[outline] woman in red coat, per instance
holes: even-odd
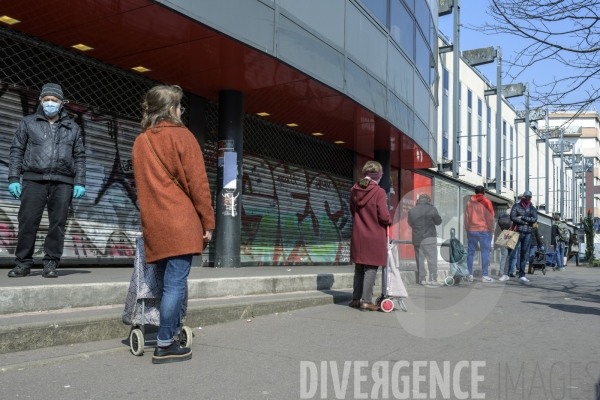
[[[381,163],[370,161],[365,164],[362,171],[364,178],[354,185],[351,191],[350,207],[353,218],[353,227],[351,240],[350,259],[355,265],[353,299],[349,306],[359,308],[363,311],[377,311],[378,307],[372,303],[373,289],[376,277],[378,266],[386,266],[387,259],[386,227],[392,224],[388,208],[385,191],[378,184],[383,174]],[[363,303],[359,303],[362,297]]]

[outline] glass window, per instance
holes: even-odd
[[[487,178],[491,178],[491,139],[492,141],[491,132],[491,108],[487,105],[487,116],[486,123],[487,127],[486,132],[486,157],[487,161],[486,168],[486,174]]]
[[[503,186],[506,187],[506,177],[507,147],[507,136],[506,121],[503,120],[502,130],[503,140],[502,156],[503,158],[502,162],[503,176]]]
[[[449,74],[448,70],[444,68],[443,71],[443,84],[442,107],[442,131],[443,135],[442,146],[442,155],[444,159],[449,159],[448,151],[449,143]]]
[[[513,155],[513,141],[514,143],[513,136],[513,128],[511,125],[510,130],[510,156],[509,154],[510,162],[510,189],[513,189],[513,160],[514,162]]]
[[[467,169],[472,170],[472,91],[468,88],[467,97]]]
[[[409,9],[414,13],[414,6],[415,0],[405,0],[403,1],[407,4]]]
[[[414,59],[414,20],[406,8],[402,3],[401,0],[391,0],[391,26],[390,31],[391,35],[400,45],[413,61]]]
[[[416,38],[416,63],[418,69],[425,81],[429,84],[430,80],[430,52],[422,35],[417,33]]]
[[[362,2],[371,12],[383,25],[387,27],[387,0],[361,0]]]
[[[428,6],[426,3],[426,0],[416,0],[416,8],[415,15],[417,22],[421,29],[421,30],[426,37],[429,37],[429,32],[430,28],[429,24],[430,20],[430,14]]]

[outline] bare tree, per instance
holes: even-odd
[[[507,75],[515,80],[525,69],[533,67],[548,68],[548,61],[553,60],[562,65],[549,82],[533,82],[534,90],[531,96],[532,101],[546,105],[555,110],[576,110],[578,114],[587,109],[600,98],[600,1],[596,0],[490,0],[487,12],[495,21],[472,28],[490,34],[507,33],[524,39],[525,47],[515,55],[507,60],[509,67]],[[557,63],[550,63],[556,68]]]

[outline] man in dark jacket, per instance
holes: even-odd
[[[495,280],[488,276],[488,272],[492,237],[494,230],[494,213],[492,203],[485,195],[483,186],[477,186],[475,189],[475,195],[471,197],[467,204],[465,212],[464,225],[468,235],[468,254],[467,261],[471,282],[473,279],[473,260],[478,243],[481,251],[482,269],[482,282],[494,282]]]
[[[425,259],[426,257],[429,271],[429,284],[435,286],[440,286],[441,282],[437,282],[437,261],[438,257],[437,242],[437,232],[435,226],[442,224],[442,219],[439,214],[437,209],[432,205],[429,195],[425,194],[421,194],[418,199],[416,206],[408,212],[408,223],[412,230],[412,238],[418,270],[418,281],[423,285],[427,284],[426,278]]]
[[[528,259],[532,237],[533,230],[533,226],[538,220],[537,210],[531,202],[532,194],[530,191],[525,191],[521,199],[521,201],[514,206],[511,211],[511,219],[513,223],[517,225],[516,231],[519,233],[520,256],[519,265],[519,281],[525,283],[530,282],[525,276],[525,268]],[[516,256],[516,253],[511,256]]]
[[[22,199],[18,215],[19,228],[17,245],[15,251],[16,267],[8,273],[8,277],[23,277],[28,275],[32,266],[36,237],[44,209],[47,205],[48,210],[49,228],[44,244],[43,277],[54,278],[58,276],[56,269],[62,255],[64,243],[64,234],[69,207],[73,198],[82,198],[85,192],[85,151],[79,126],[69,118],[63,107],[65,103],[62,88],[56,84],[49,83],[44,85],[40,94],[40,104],[35,114],[24,117],[21,121],[14,136],[10,152],[8,180],[10,193],[16,199]],[[24,180],[21,185],[21,174]]]

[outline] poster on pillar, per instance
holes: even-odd
[[[400,257],[404,260],[415,260],[414,246],[412,246],[412,229],[408,224],[408,213],[416,204],[418,197],[422,194],[427,194],[431,199],[433,181],[432,179],[409,170],[401,169],[400,190],[400,202],[393,217],[394,226],[399,227],[399,238],[406,243],[400,245]]]

